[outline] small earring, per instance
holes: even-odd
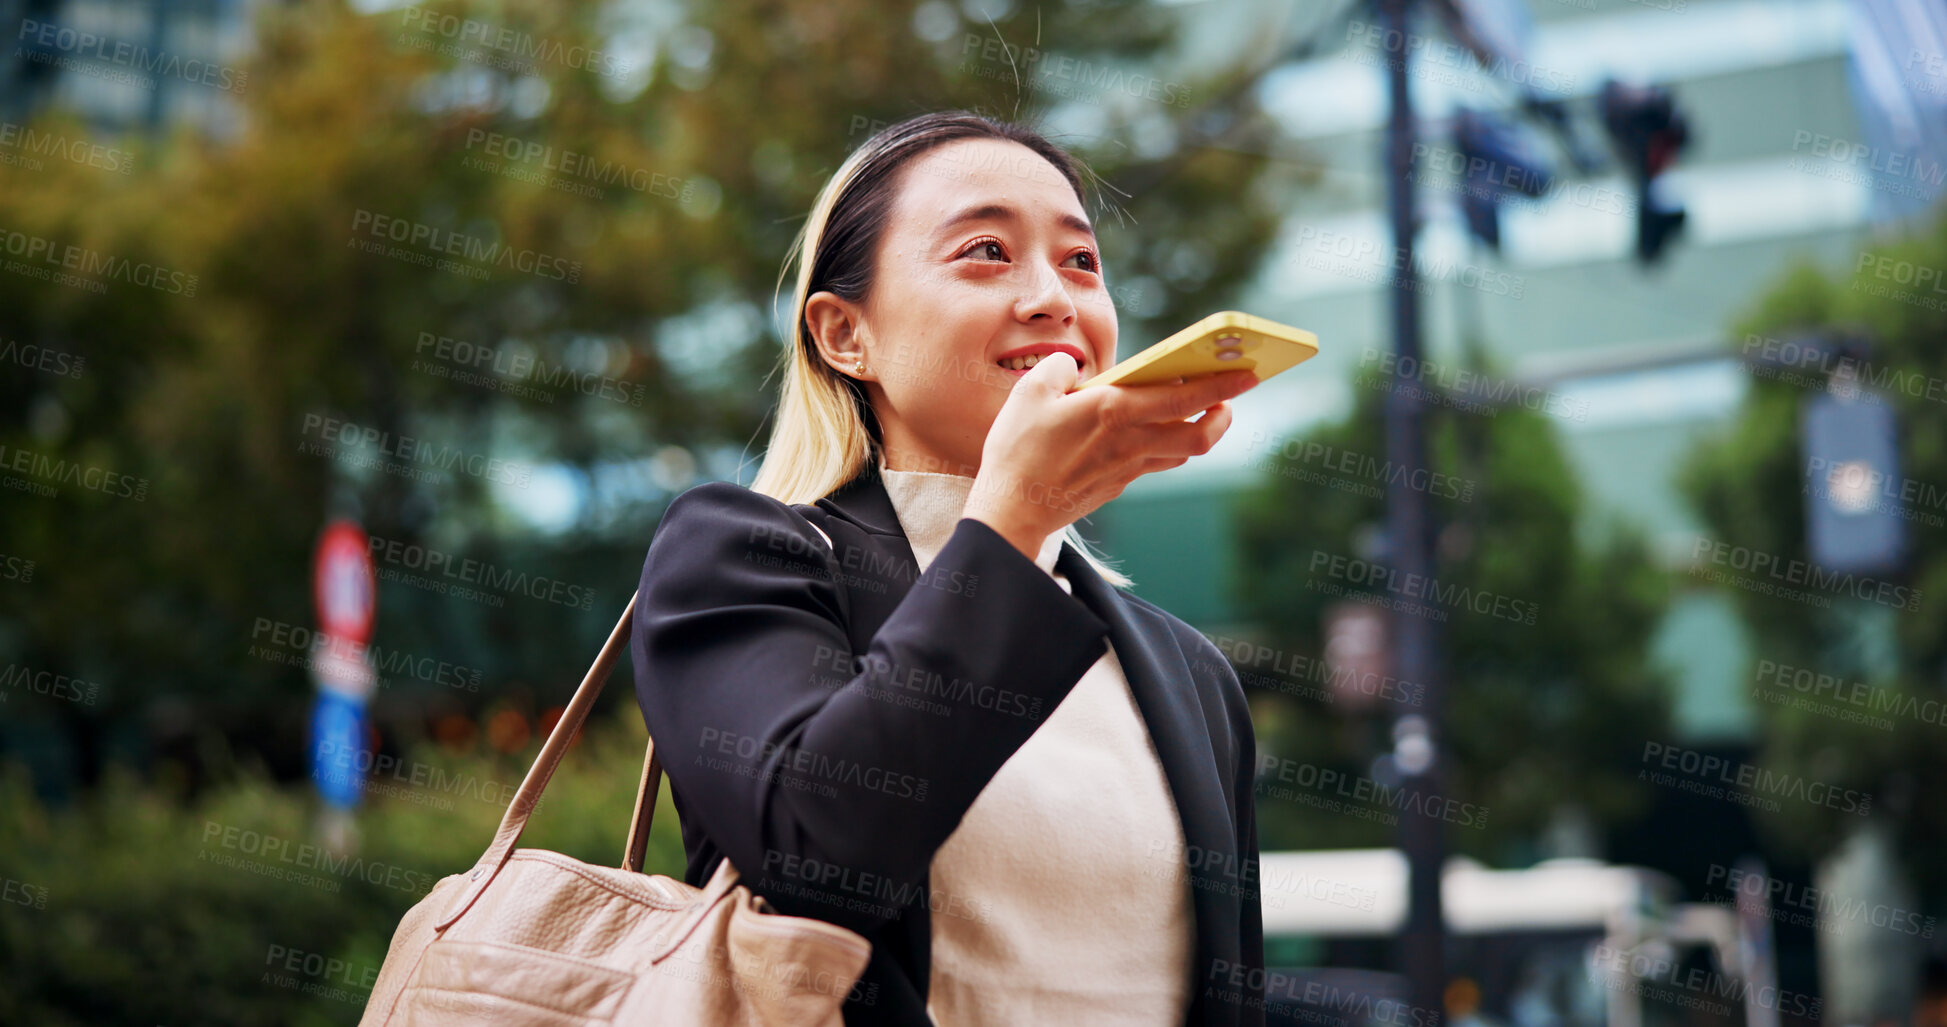
[[[854,368],[856,374],[864,374],[866,371],[866,365],[863,359],[858,359],[855,363]]]

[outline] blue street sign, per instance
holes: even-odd
[[[337,692],[325,691],[319,693],[313,709],[310,732],[312,777],[322,798],[332,805],[347,809],[358,805],[362,791],[363,765],[370,760],[364,751],[366,735],[366,717],[363,703]]]

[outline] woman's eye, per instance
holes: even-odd
[[[994,240],[981,240],[968,249],[963,255],[977,255],[985,259],[998,261],[1006,258],[998,241]]]
[[[1082,251],[1071,256],[1069,260],[1081,259],[1084,263],[1078,269],[1094,273],[1100,271],[1099,262],[1095,255],[1089,251]]]

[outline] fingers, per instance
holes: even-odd
[[[1233,409],[1228,402],[1219,402],[1196,421],[1133,426],[1119,433],[1113,456],[1104,454],[1106,479],[1121,488],[1140,475],[1182,466],[1189,458],[1207,453],[1228,430],[1233,420]]]
[[[1220,401],[1198,420],[1146,425],[1137,429],[1143,438],[1143,452],[1151,457],[1174,458],[1186,458],[1206,454],[1226,432],[1233,421],[1233,409],[1229,403]]]
[[[1144,474],[1181,466],[1191,458],[1209,452],[1232,424],[1233,412],[1228,400],[1256,384],[1255,373],[1245,370],[1149,386],[1116,386],[1070,393],[1080,371],[1071,354],[1057,352],[1045,357],[1015,381],[1013,391],[986,442],[981,477],[1004,480],[1010,476],[1083,483],[1067,486],[1091,498],[1090,509],[1114,498],[1130,482]],[[1019,444],[1032,437],[1034,445]]]
[[[1041,358],[1019,381],[1032,383],[1031,387],[1058,395],[1065,395],[1073,388],[1079,376],[1079,368],[1072,355],[1062,351],[1056,351]]]
[[[1186,382],[1137,386],[1109,386],[1102,401],[1110,407],[1104,415],[1118,426],[1180,422],[1239,395],[1257,383],[1255,373],[1246,369],[1196,378]]]
[[[1093,485],[1090,490],[1090,494],[1100,496],[1103,503],[1120,496],[1127,486],[1142,475],[1172,469],[1183,465],[1189,460],[1188,456],[1149,455],[1137,458],[1132,462],[1120,466],[1117,472]]]

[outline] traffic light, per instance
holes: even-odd
[[[1500,250],[1499,211],[1502,201],[1512,193],[1532,197],[1543,195],[1553,180],[1553,172],[1521,126],[1489,113],[1462,107],[1455,110],[1453,117],[1454,146],[1464,160],[1461,205],[1470,233],[1496,252]]]
[[[1681,231],[1686,216],[1684,209],[1661,198],[1658,179],[1690,141],[1687,123],[1667,87],[1627,85],[1612,79],[1604,83],[1599,100],[1602,119],[1614,146],[1636,184],[1638,200],[1637,258],[1644,264],[1656,263],[1669,240]]]
[[[1891,406],[1881,396],[1859,384],[1856,361],[1848,359],[1835,370],[1826,389],[1807,398],[1801,408],[1800,421],[1804,461],[1804,494],[1808,548],[1814,563],[1827,570],[1842,573],[1891,574],[1903,569],[1907,553],[1905,500],[1918,491],[1901,476],[1897,419]]]

